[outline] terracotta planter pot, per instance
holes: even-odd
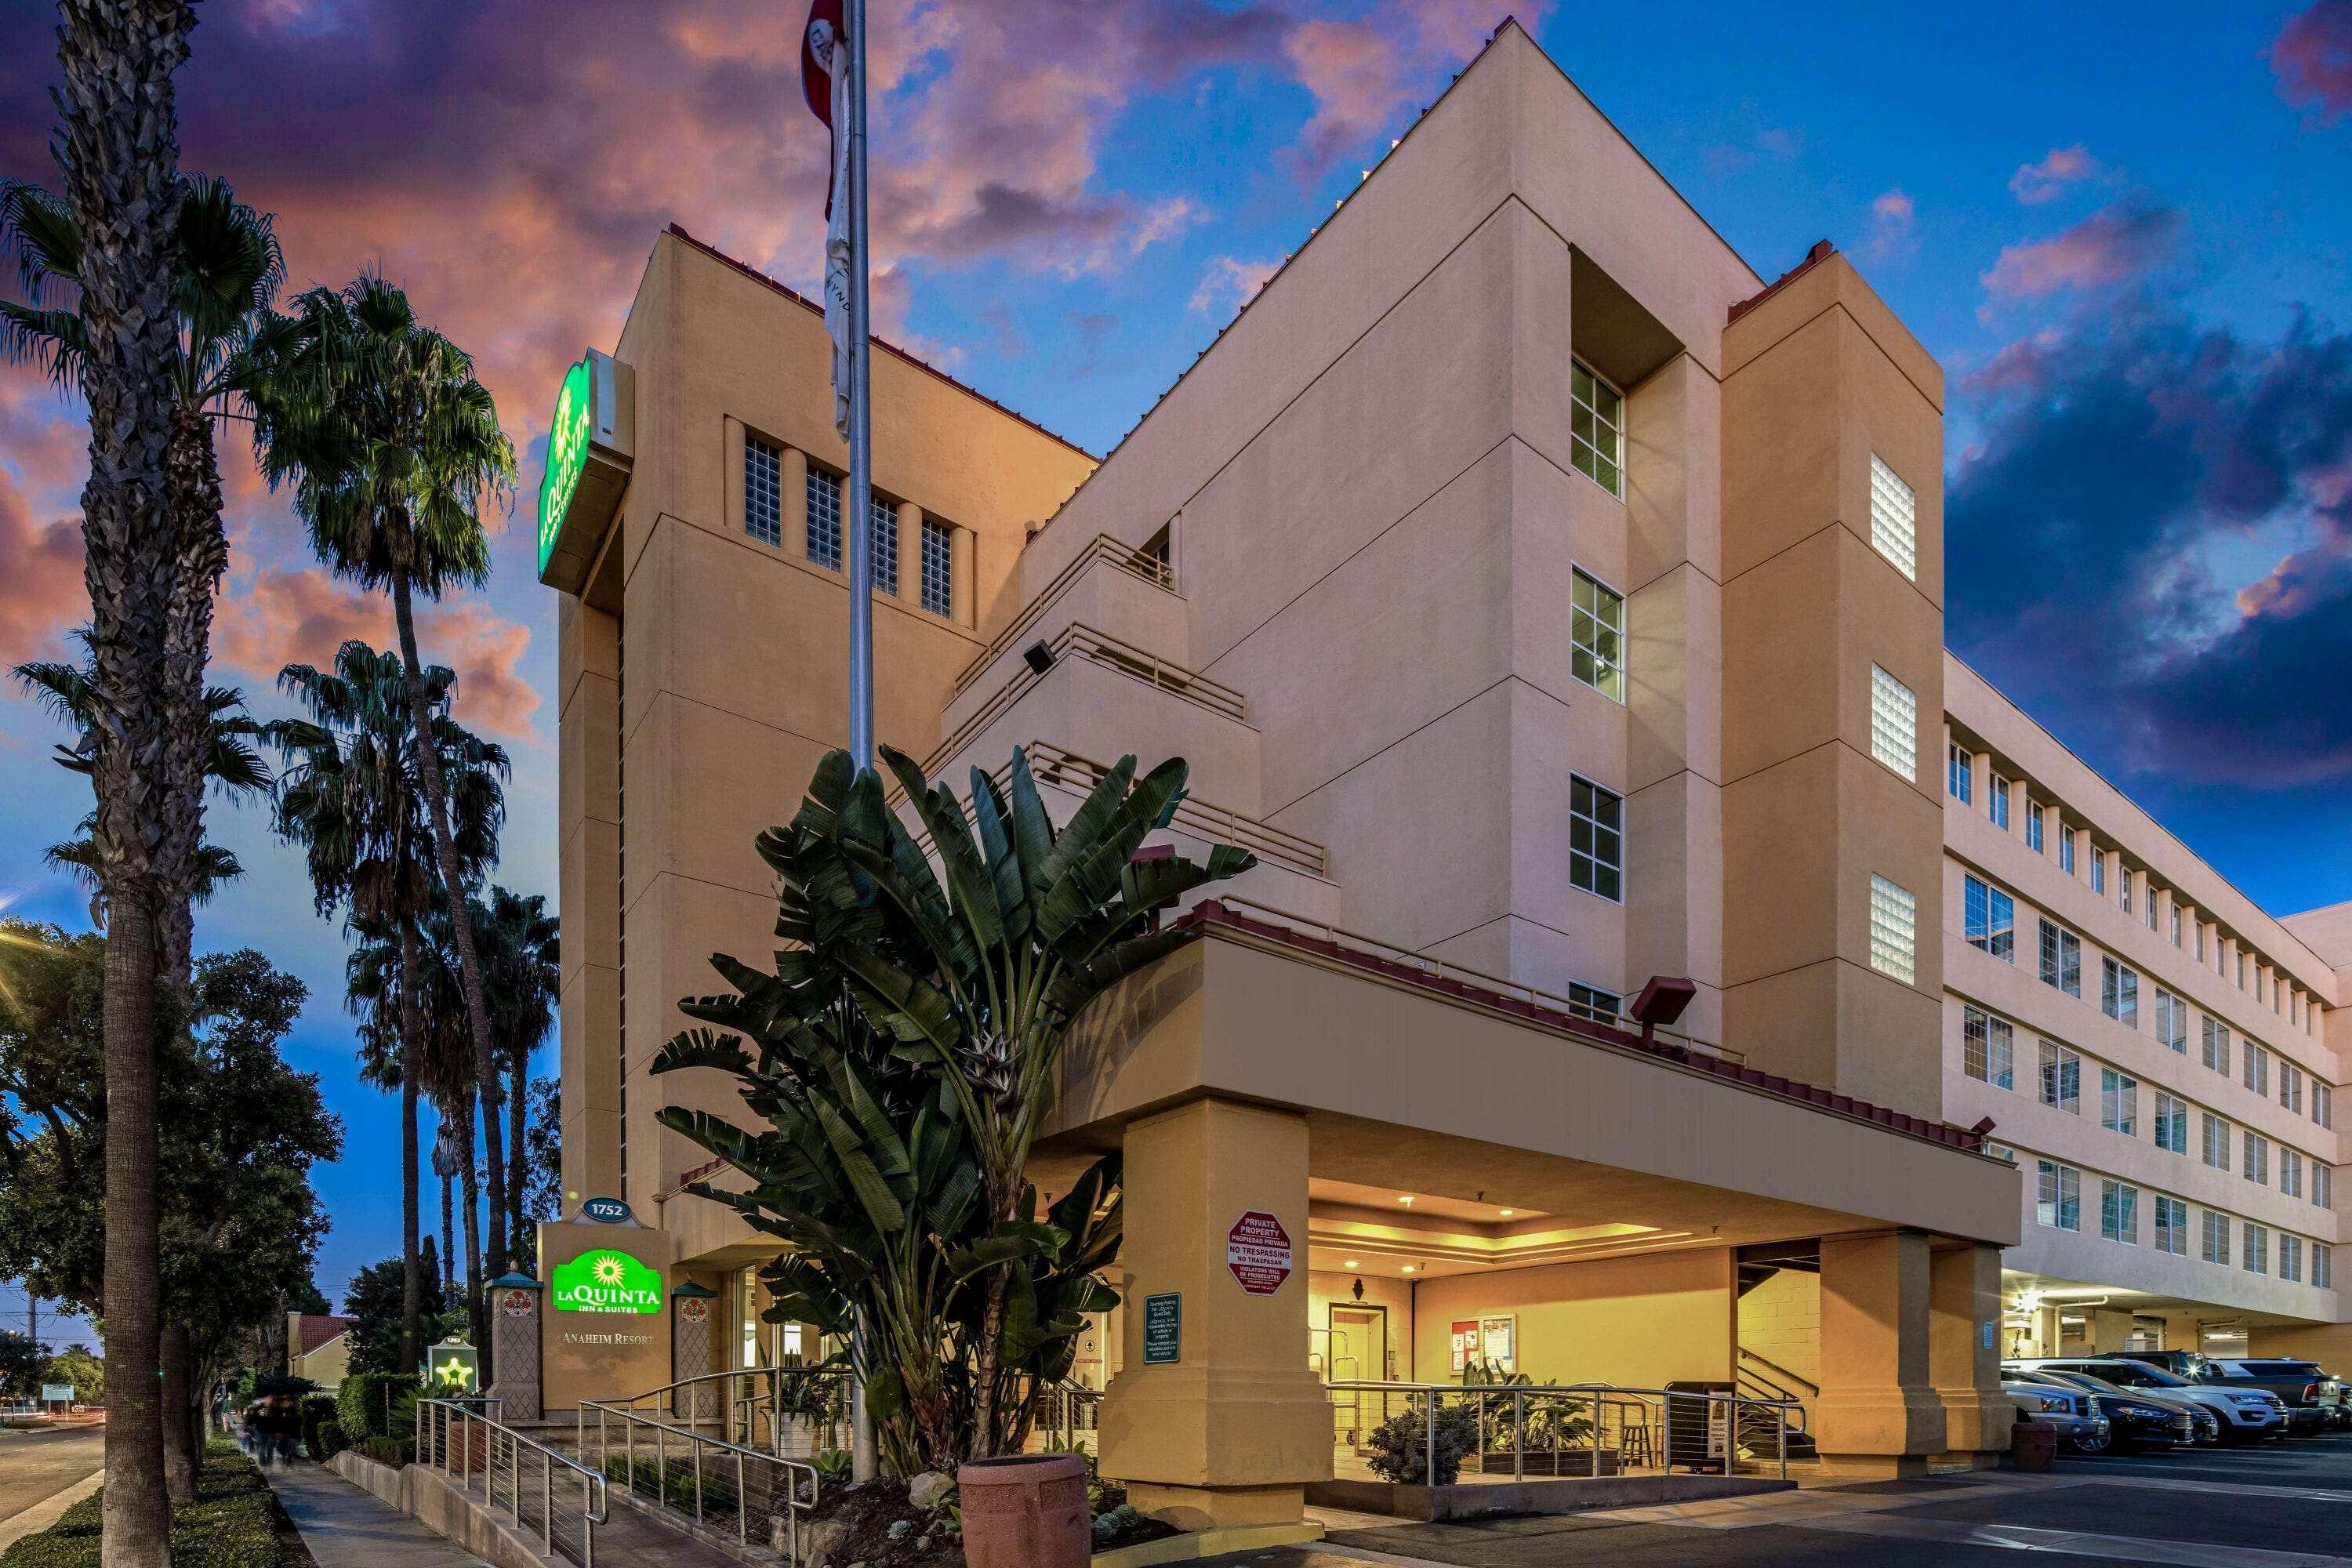
[[[2024,1472],[2046,1472],[2051,1468],[2056,1449],[2057,1438],[2056,1428],[2045,1423],[2020,1420],[2011,1428],[2011,1459],[2016,1469]]]
[[[1076,1455],[1033,1455],[975,1461],[961,1466],[957,1477],[965,1557],[969,1568],[1086,1568],[1092,1552],[1084,1460]]]

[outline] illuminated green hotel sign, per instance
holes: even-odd
[[[591,362],[585,357],[571,367],[562,382],[552,419],[539,507],[537,542],[539,569],[544,574],[587,461],[591,424]]]
[[[555,1267],[552,1272],[552,1301],[557,1311],[656,1314],[663,1310],[662,1282],[659,1271],[627,1254],[612,1248],[598,1248]]]

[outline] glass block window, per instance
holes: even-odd
[[[1916,579],[1916,492],[1874,453],[1871,478],[1871,543],[1908,578]]]
[[[842,479],[811,467],[807,479],[806,555],[813,563],[830,570],[841,570],[843,556],[843,536]]]
[[[2208,1111],[2202,1114],[2202,1161],[2207,1166],[2225,1172],[2230,1169],[2231,1142],[2230,1125]]]
[[[1989,778],[1990,794],[1989,804],[1990,816],[1993,826],[2005,831],[2011,824],[2010,781],[1995,772]]]
[[[2267,1227],[2249,1221],[2242,1224],[2242,1268],[2247,1272],[2260,1275],[2268,1273],[2268,1247],[2270,1233]]]
[[[2202,1060],[2204,1066],[2225,1076],[2231,1073],[2231,1031],[2227,1026],[2210,1015],[2202,1018]]]
[[[2158,1042],[2177,1053],[2186,1054],[2189,1009],[2181,1000],[2159,986],[2155,993],[2155,1025]]]
[[[2081,1066],[2079,1054],[2044,1037],[2039,1042],[2040,1099],[2042,1103],[2075,1115],[2080,1115]]]
[[[2009,1022],[1968,1006],[1963,1010],[1963,1068],[1967,1075],[2002,1089],[2013,1089],[2013,1027]]]
[[[2168,1093],[2159,1091],[2155,1095],[2154,1134],[2158,1147],[2185,1156],[2188,1138],[2189,1109],[2186,1102]]]
[[[2119,963],[2110,956],[2102,960],[2102,1010],[2109,1016],[2136,1028],[2137,1021],[2137,998],[2138,978],[2136,971]]]
[[[782,453],[778,447],[758,438],[747,436],[745,443],[745,533],[769,546],[782,545]]]
[[[2103,1127],[2127,1136],[2137,1136],[2137,1081],[2111,1068],[2101,1069],[2101,1119]]]
[[[2158,1251],[2184,1257],[2188,1251],[2189,1233],[2187,1205],[2179,1199],[2159,1195],[2154,1199],[2155,1245]]]
[[[1624,701],[1624,609],[1622,596],[1580,568],[1572,572],[1571,639],[1573,677],[1617,701]]]
[[[1872,747],[1874,758],[1908,780],[1916,778],[1916,699],[1913,690],[1874,663],[1872,668]]]
[[[1572,886],[1612,900],[1622,901],[1622,800],[1619,795],[1580,775],[1571,775],[1571,826],[1570,869]]]
[[[2068,995],[2077,997],[2081,995],[2081,943],[2078,936],[2044,918],[2039,921],[2040,973],[2041,980]]]
[[[927,516],[923,520],[920,563],[920,590],[922,609],[943,616],[950,616],[952,609],[952,529]]]
[[[898,514],[896,504],[869,490],[869,511],[872,583],[876,592],[891,596],[897,595],[898,583]]]
[[[2080,1171],[2045,1159],[2037,1161],[2036,1222],[2043,1226],[2066,1230],[2080,1230]]]
[[[2138,1239],[2137,1217],[2138,1193],[2135,1186],[2104,1178],[2101,1183],[2101,1235],[2105,1239],[2137,1246]]]
[[[2302,1238],[2293,1235],[2282,1233],[2278,1238],[2278,1278],[2284,1281],[2298,1282],[2302,1279]]]
[[[2013,961],[2014,930],[2014,900],[2010,895],[1973,876],[1964,877],[1964,927],[1968,943],[2006,962]]]
[[[1577,470],[1597,482],[1612,496],[1622,497],[1623,435],[1623,404],[1621,393],[1579,361],[1571,361],[1571,463]]]
[[[1916,899],[1912,893],[1881,876],[1873,874],[1870,891],[1871,939],[1870,960],[1873,968],[1908,985],[1915,979],[1916,930]]]
[[[2026,838],[2029,848],[2038,854],[2045,851],[2045,826],[2042,808],[2029,796],[2026,802]]]
[[[2231,1261],[2231,1222],[2226,1215],[2210,1209],[2203,1211],[2201,1256],[2204,1261],[2227,1266]]]
[[[1571,1014],[1600,1023],[1615,1025],[1620,1021],[1622,1011],[1622,999],[1619,994],[1571,981],[1568,992]]]

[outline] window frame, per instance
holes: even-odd
[[[1963,1005],[1962,1063],[1964,1075],[2002,1089],[2014,1089],[2014,1026],[2008,1020],[1972,1005]]]
[[[2035,1209],[2036,1224],[2051,1228],[2080,1234],[2080,1168],[2045,1158],[2037,1158]],[[2066,1191],[2070,1185],[2074,1189],[2071,1199]]]
[[[2042,1037],[2038,1043],[2038,1097],[2040,1103],[2075,1116],[2081,1116],[2081,1054],[2060,1042]]]
[[[921,519],[921,538],[919,543],[919,604],[924,611],[950,620],[954,615],[953,525],[941,521],[925,511]]]
[[[1917,969],[1917,901],[1915,893],[1874,871],[1871,876],[1869,910],[1870,964],[1873,971],[1908,986],[1916,984]],[[1898,906],[1903,921],[1899,950],[1895,941],[1894,917]]]
[[[1571,678],[1622,705],[1625,702],[1626,664],[1625,596],[1580,565],[1571,562]],[[1613,658],[1600,651],[1599,642],[1603,634],[1614,637],[1616,652]],[[1615,604],[1614,624],[1602,616],[1603,595]],[[1600,679],[1589,679],[1578,667],[1587,658]],[[1583,605],[1581,588],[1591,588],[1592,605]],[[1588,622],[1595,630],[1591,645],[1583,640]]]
[[[770,548],[782,549],[783,447],[747,430],[744,434],[744,499],[743,534]]]
[[[1964,873],[1963,914],[1964,942],[2002,962],[2013,963],[2015,940],[2015,900],[2011,895],[1973,873]]]
[[[2039,973],[2042,983],[2072,997],[2081,999],[2081,936],[2044,916],[2041,916],[2038,936]]]
[[[1916,783],[1917,757],[1917,701],[1915,690],[1874,660],[1872,667],[1872,751],[1874,759],[1907,781]],[[1893,753],[1899,752],[1903,759],[1899,764]]]
[[[1585,775],[1570,773],[1570,868],[1571,887],[1616,904],[1623,905],[1625,889],[1623,796]],[[1603,796],[1613,809],[1614,824],[1601,822],[1597,811],[1588,813],[1578,806],[1579,787],[1591,792],[1597,807]],[[1617,845],[1614,861],[1601,860],[1598,850],[1603,833],[1613,836]],[[1614,878],[1614,891],[1604,891],[1598,884],[1601,870],[1609,871]],[[1580,823],[1590,837],[1590,847],[1580,850],[1575,845]],[[1585,873],[1586,879],[1579,880],[1579,859],[1594,868]]]
[[[845,478],[811,462],[807,467],[803,556],[812,564],[827,571],[845,572]],[[820,496],[828,499],[820,506]]]
[[[1874,550],[1907,579],[1916,582],[1917,574],[1917,500],[1916,489],[1874,451],[1871,455],[1869,509],[1869,541]]]
[[[1626,442],[1626,400],[1623,389],[1596,371],[1580,356],[1571,356],[1571,380],[1570,467],[1615,499],[1623,501]],[[1612,439],[1613,452],[1604,458],[1597,436],[1604,430]],[[1580,434],[1576,428],[1579,411],[1588,416],[1593,434]],[[1614,418],[1603,411],[1602,390],[1614,404]],[[1580,390],[1580,374],[1594,389],[1587,395]]]
[[[2101,1127],[2128,1137],[2137,1138],[2137,1097],[2141,1086],[2137,1079],[2114,1068],[2102,1065],[2101,1070]]]
[[[2109,1177],[2101,1177],[2101,1238],[2130,1246],[2138,1246],[2137,1219],[2138,1189],[2136,1185]]]

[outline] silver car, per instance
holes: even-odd
[[[2003,1363],[2007,1372],[2044,1369],[2087,1374],[2134,1391],[2200,1405],[2216,1415],[2224,1443],[2284,1435],[2287,1425],[2287,1410],[2275,1395],[2263,1390],[2232,1388],[2190,1382],[2149,1363],[2126,1359],[2069,1358],[2026,1359]]]
[[[2217,1446],[2221,1439],[2219,1420],[2214,1413],[2190,1401],[2158,1395],[2158,1391],[2126,1388],[2098,1376],[2046,1368],[2039,1370],[2017,1369],[2008,1374],[2030,1382],[2046,1382],[2084,1390],[2104,1400],[2127,1400],[2166,1411],[2177,1419],[2186,1416],[2186,1425],[2178,1428],[2166,1441]],[[2118,1447],[2126,1447],[2121,1431],[2116,1433]]]
[[[2098,1413],[2095,1399],[2086,1392],[2072,1390],[2051,1384],[2004,1379],[2002,1388],[2019,1410],[2021,1419],[2031,1419],[2054,1427],[2061,1441],[2082,1451],[2099,1452],[2107,1447],[2111,1437],[2110,1423]]]

